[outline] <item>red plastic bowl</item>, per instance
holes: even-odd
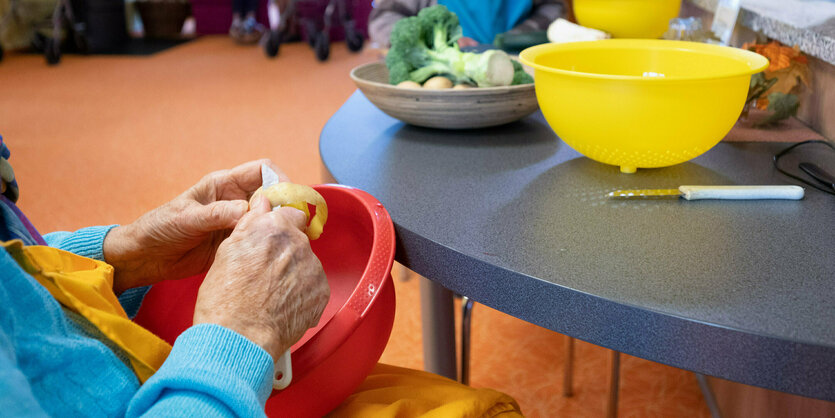
[[[383,206],[365,191],[339,185],[322,185],[314,187],[328,202],[329,216],[324,232],[319,239],[310,244],[323,265],[331,288],[331,298],[317,327],[310,329],[292,348],[292,384],[282,391],[274,391],[266,404],[266,413],[270,416],[319,417],[334,409],[362,383],[382,354],[391,332],[394,316],[395,298],[391,272],[395,250],[394,231],[390,217]],[[178,335],[191,325],[197,293],[204,275],[180,280],[163,282],[153,286],[146,296],[135,321],[172,344]]]

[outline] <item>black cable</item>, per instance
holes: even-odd
[[[821,140],[808,140],[791,145],[785,149],[774,155],[773,160],[775,168],[781,173],[816,189],[835,196],[835,191],[822,188],[806,180],[780,168],[779,163],[779,159],[795,148],[804,144],[817,143],[823,144],[835,151],[835,147],[827,141]]]

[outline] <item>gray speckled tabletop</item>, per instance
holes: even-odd
[[[778,40],[787,45],[798,45],[802,51],[835,65],[835,1],[829,0],[740,0],[741,6],[738,22],[744,26]],[[687,0],[692,3],[711,12],[716,10],[718,0]]]
[[[739,382],[826,400],[835,400],[835,196],[808,189],[803,201],[700,201],[666,200],[611,201],[604,195],[618,188],[669,188],[684,184],[792,184],[771,167],[772,155],[787,145],[782,143],[722,143],[690,162],[662,169],[640,170],[632,176],[581,156],[556,137],[539,113],[503,127],[470,131],[443,131],[407,126],[381,112],[357,91],[324,127],[320,140],[320,156],[336,181],[368,191],[388,208],[398,233],[398,261],[447,288],[516,317],[574,337],[646,359]],[[801,158],[819,158],[823,151],[805,155]]]

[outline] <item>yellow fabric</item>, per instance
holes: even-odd
[[[434,374],[382,364],[377,364],[371,373],[357,390],[335,410],[328,417],[350,417],[405,418],[413,417],[430,418],[442,418],[459,417],[463,418],[490,417],[509,418],[523,416],[517,402],[508,395],[494,390],[482,388],[473,388]]]
[[[129,359],[134,372],[142,383],[152,376],[168,356],[171,346],[157,336],[130,320],[113,291],[113,267],[103,262],[47,246],[24,246],[20,240],[12,240],[2,244],[22,268],[44,286],[61,305],[83,316],[110,340],[124,351]]]

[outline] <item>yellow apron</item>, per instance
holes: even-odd
[[[491,389],[470,387],[440,376],[426,372],[387,365],[378,363],[360,387],[337,408],[328,415],[329,418],[354,417],[399,418],[407,417],[436,418],[458,417],[463,418],[486,418],[490,417],[511,418],[523,416],[516,401],[508,395]]]
[[[87,319],[107,338],[124,351],[137,377],[143,383],[155,373],[170,353],[171,346],[155,335],[130,320],[113,292],[113,267],[106,263],[47,246],[24,246],[20,239],[1,243],[19,266],[42,284],[60,304]],[[508,395],[489,389],[469,387],[434,374],[381,364],[377,364],[372,372],[354,394],[328,416],[335,417],[420,417],[425,418],[466,417],[522,417],[518,404]]]
[[[66,308],[84,317],[91,323],[107,338],[124,351],[138,379],[143,383],[155,373],[167,357],[171,349],[171,345],[129,319],[113,291],[113,267],[103,262],[47,246],[24,246],[20,239],[1,243],[8,253],[14,258],[21,268],[43,285],[58,302]]]

